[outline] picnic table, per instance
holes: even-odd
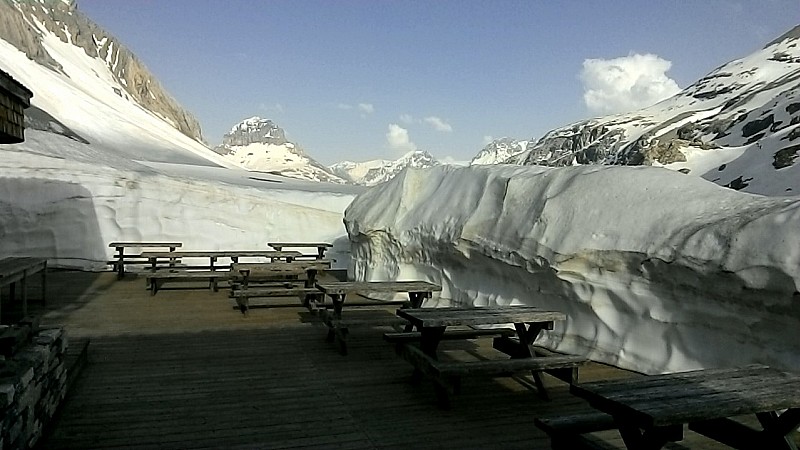
[[[211,271],[221,268],[230,268],[230,265],[219,266],[216,263],[219,258],[228,258],[234,263],[238,263],[240,258],[267,258],[271,260],[284,260],[290,263],[295,257],[303,255],[297,251],[252,250],[225,250],[223,251],[179,251],[161,252],[157,251],[149,252],[144,252],[140,255],[150,261],[151,269],[155,269],[158,261],[159,260],[167,259],[173,262],[181,258],[209,258],[209,263],[208,267]]]
[[[266,244],[278,251],[280,251],[285,248],[316,248],[318,252],[315,259],[324,259],[325,251],[329,248],[333,247],[333,245],[329,243],[325,243],[321,242],[320,243],[308,242],[274,242]]]
[[[363,314],[364,310],[348,312],[350,317],[343,317],[343,309],[348,294],[369,294],[373,293],[386,294],[407,293],[410,300],[400,300],[357,302],[348,302],[348,306],[381,306],[401,304],[413,308],[421,308],[424,299],[432,297],[433,291],[441,291],[441,287],[435,284],[423,281],[379,281],[361,282],[349,281],[345,282],[337,281],[317,282],[315,286],[332,300],[332,307],[331,311],[323,310],[323,319],[328,326],[327,342],[337,342],[341,354],[347,354],[346,339],[349,333],[349,326],[366,325],[370,326],[389,325],[401,325],[405,322],[390,314],[382,319],[373,314]]]
[[[659,449],[668,443],[683,440],[684,424],[691,430],[735,448],[760,449],[796,449],[794,442],[788,435],[800,426],[800,374],[786,372],[762,365],[752,365],[747,367],[690,371],[622,380],[590,382],[570,386],[572,393],[587,400],[595,408],[612,416],[628,449]],[[731,419],[733,416],[756,415],[762,429],[758,430]]]
[[[125,249],[132,248],[168,248],[171,252],[183,245],[179,242],[111,242],[108,247],[115,248],[117,252],[115,256],[116,260],[108,262],[114,266],[117,273],[117,278],[121,280],[124,276],[124,266],[126,263],[130,264],[143,263],[147,260],[142,258],[142,254],[125,254]]]
[[[12,302],[16,300],[16,283],[20,282],[20,289],[22,293],[22,311],[23,317],[27,315],[27,281],[28,277],[38,272],[41,272],[41,292],[42,304],[46,303],[46,276],[47,260],[43,258],[27,257],[8,257],[0,260],[0,287],[9,286],[10,292],[10,298]]]
[[[226,251],[181,251],[159,252],[144,252],[141,256],[149,260],[151,269],[146,275],[147,283],[152,295],[156,294],[161,283],[166,280],[177,281],[191,281],[207,279],[211,290],[217,291],[219,279],[230,278],[230,269],[232,265],[238,263],[240,258],[251,258],[260,257],[272,260],[284,259],[290,261],[301,253],[293,251],[247,250],[230,250]],[[175,262],[181,258],[209,258],[209,266],[175,268]],[[169,268],[158,270],[157,263],[165,259],[169,260]],[[218,258],[229,258],[233,263],[224,265],[216,265]]]
[[[249,299],[256,297],[266,297],[299,295],[302,300],[303,306],[310,307],[310,302],[321,293],[315,286],[317,273],[331,268],[331,263],[327,260],[314,260],[312,261],[276,262],[266,263],[232,263],[231,274],[232,286],[231,295],[236,301],[239,310],[246,315],[250,307]],[[274,283],[264,287],[255,287],[251,284],[266,283]],[[302,286],[295,285],[294,281],[302,282]],[[282,282],[281,286],[275,286],[274,282]]]
[[[460,389],[460,376],[475,374],[500,375],[523,371],[530,371],[540,396],[548,398],[540,373],[547,372],[569,383],[574,383],[577,379],[579,366],[587,362],[586,358],[571,355],[545,354],[536,351],[532,345],[542,330],[553,329],[554,322],[566,318],[565,313],[528,306],[510,306],[505,307],[434,308],[398,309],[396,315],[408,321],[419,334],[418,346],[411,343],[404,346],[401,355],[414,366],[413,378],[416,382],[424,375],[434,381],[439,404],[443,407],[449,407],[449,396]],[[494,339],[493,347],[511,358],[503,359],[448,362],[439,360],[438,349],[440,343],[445,336],[447,327],[456,326],[472,326],[514,324],[517,338],[502,335]]]

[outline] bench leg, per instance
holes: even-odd
[[[347,349],[347,342],[346,342],[349,332],[348,328],[339,327],[335,329],[335,337],[337,348],[340,354],[346,356],[348,352]]]
[[[539,395],[543,400],[548,401],[550,400],[549,396],[544,385],[540,372],[536,371],[532,371],[531,373]]]

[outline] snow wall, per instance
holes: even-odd
[[[539,339],[541,345],[646,373],[654,373],[756,363],[800,371],[800,197],[765,197],[740,193],[688,175],[653,167],[559,167],[479,166],[464,168],[445,166],[424,170],[407,170],[391,181],[361,193],[345,211],[345,224],[352,246],[351,275],[360,280],[425,279],[442,285],[441,300],[431,299],[427,306],[444,304],[484,306],[526,304],[563,311],[569,317]]]

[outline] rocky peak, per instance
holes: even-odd
[[[290,142],[286,139],[284,130],[270,120],[255,116],[244,120],[233,127],[223,138],[223,146],[243,146],[255,143],[282,145]]]
[[[514,156],[526,150],[529,141],[525,140],[518,140],[506,137],[495,140],[486,145],[471,161],[469,165],[488,164],[495,164],[502,163]]]

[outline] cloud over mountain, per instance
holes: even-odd
[[[584,102],[591,113],[608,114],[626,112],[649,106],[676,94],[681,90],[676,82],[666,75],[672,63],[653,54],[631,54],[627,56],[611,59],[588,59],[584,61],[580,77],[584,87]]]
[[[398,150],[406,152],[417,150],[417,145],[410,141],[408,130],[394,123],[389,125],[388,131],[386,134],[387,141],[392,149]]]

